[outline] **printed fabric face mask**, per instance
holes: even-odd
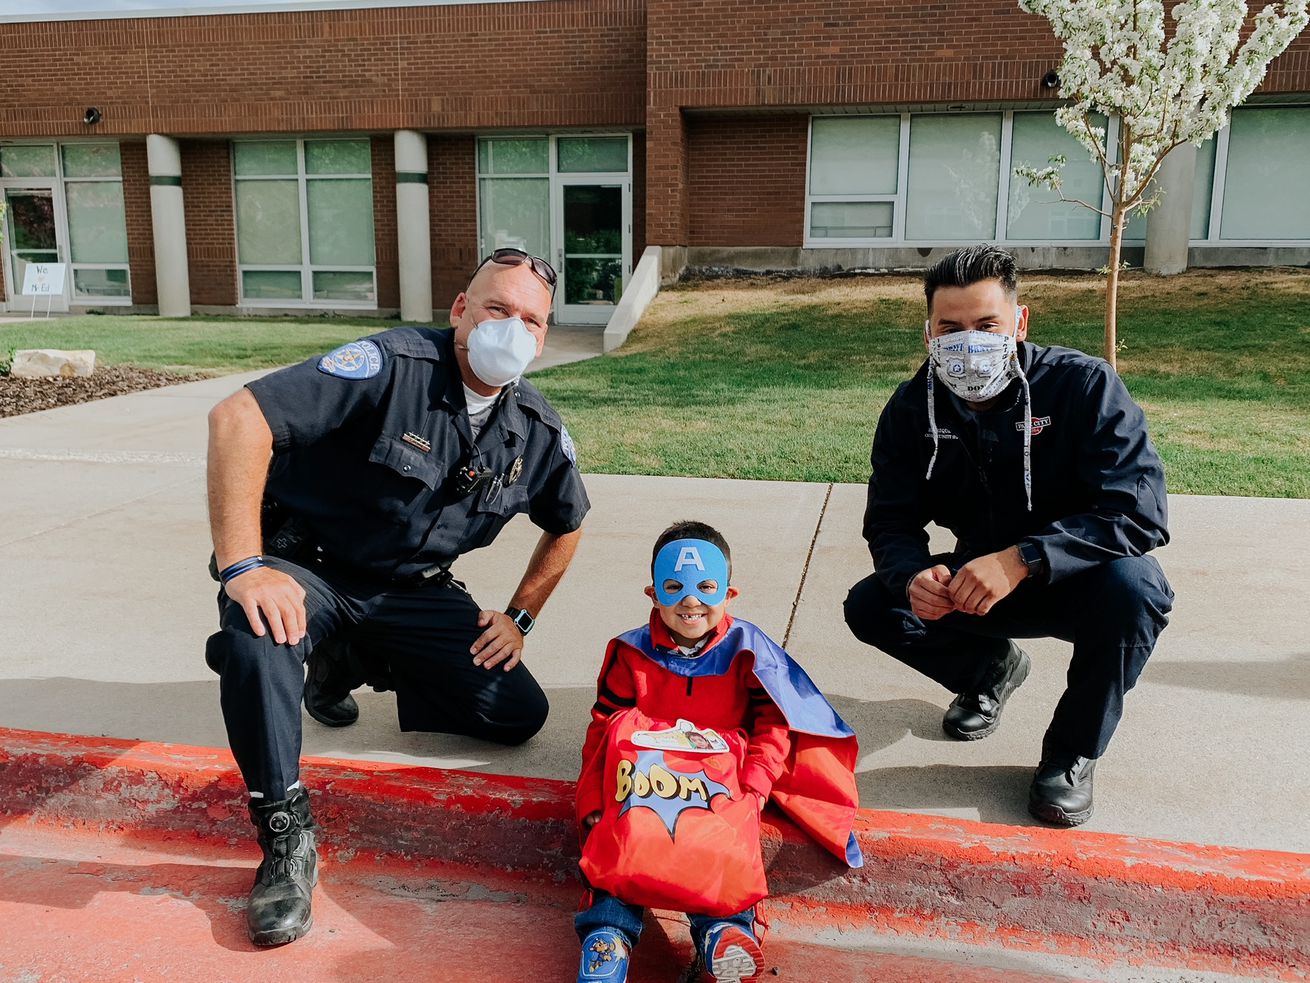
[[[517,380],[536,356],[537,342],[520,318],[481,321],[469,335],[467,345],[470,368],[480,381],[489,386],[500,388]]]
[[[683,598],[689,595],[712,607],[723,602],[727,595],[728,585],[728,563],[721,549],[707,541],[695,539],[683,539],[667,543],[658,553],[653,566],[654,588],[660,604],[670,607],[677,605]],[[699,585],[712,580],[717,586],[713,593],[702,592]],[[678,585],[676,590],[668,591],[664,586],[671,582]]]
[[[975,330],[947,333],[929,341],[929,357],[937,378],[960,398],[970,402],[982,402],[998,396],[1011,381],[1020,374],[1017,357],[1016,331],[1008,335]]]
[[[1012,379],[1019,378],[1024,391],[1023,458],[1023,478],[1028,512],[1032,512],[1031,422],[1032,418],[1031,397],[1028,381],[1019,362],[1017,351],[1017,328],[1022,319],[1022,307],[1016,307],[1015,330],[1008,335],[974,330],[950,333],[928,340],[930,366],[926,378],[929,423],[933,444],[933,450],[924,480],[931,479],[939,449],[939,437],[935,413],[934,378],[939,379],[960,398],[968,402],[982,402],[1001,394]],[[930,323],[925,319],[924,329],[927,340]]]

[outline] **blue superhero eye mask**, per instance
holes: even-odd
[[[729,584],[728,564],[722,550],[707,541],[694,539],[683,539],[668,543],[657,554],[653,568],[655,594],[660,604],[671,607],[679,603],[684,597],[691,595],[708,606],[718,605],[726,599]],[[712,581],[717,585],[714,593],[704,593],[699,586],[706,581]],[[665,591],[665,584],[671,581],[679,585],[676,591]]]

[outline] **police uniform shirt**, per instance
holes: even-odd
[[[451,330],[399,328],[345,346],[327,355],[281,370],[248,384],[273,434],[274,455],[266,491],[300,520],[308,540],[320,546],[327,561],[370,576],[405,578],[490,543],[514,515],[525,511],[538,528],[559,535],[578,529],[589,506],[570,437],[557,413],[531,384],[524,381],[505,388],[476,442],[470,427]],[[486,475],[473,492],[461,495],[454,473],[468,465]]]

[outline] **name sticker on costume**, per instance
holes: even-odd
[[[675,726],[663,730],[637,731],[632,734],[631,741],[635,746],[653,750],[671,749],[686,754],[711,754],[728,752],[729,748],[726,742],[717,732],[710,728],[699,728],[689,720],[679,718]]]
[[[373,341],[361,340],[344,345],[321,358],[317,366],[320,371],[329,375],[352,380],[362,380],[374,377],[381,371],[383,357],[380,349]]]
[[[572,464],[576,466],[577,462],[576,457],[576,449],[573,441],[566,427],[561,424],[561,437],[562,451]]]

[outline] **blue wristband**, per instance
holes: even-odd
[[[266,565],[262,556],[256,555],[237,561],[221,571],[219,575],[221,583],[225,585],[237,577],[249,571]]]

